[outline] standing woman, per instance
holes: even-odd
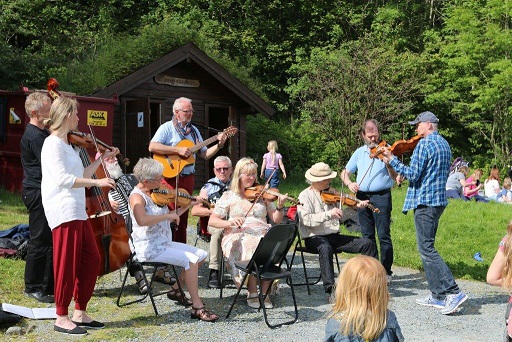
[[[102,329],[105,324],[92,320],[86,313],[87,305],[93,293],[100,262],[100,255],[95,242],[95,237],[86,212],[86,204],[85,187],[97,186],[114,188],[115,181],[109,178],[97,179],[91,178],[100,164],[100,158],[94,161],[85,169],[79,155],[79,151],[68,142],[68,133],[78,127],[78,104],[76,100],[61,96],[52,103],[49,118],[45,122],[53,133],[45,139],[41,152],[42,178],[41,188],[43,205],[49,225],[52,230],[55,286],[54,290],[57,318],[53,329],[60,333],[72,335],[85,335],[88,329]],[[75,309],[71,320],[68,315],[68,307],[74,296]],[[118,148],[104,154],[102,158],[112,157],[119,153]]]
[[[280,175],[280,169],[283,175],[283,179],[286,179],[286,173],[282,159],[282,155],[279,153],[277,153],[278,147],[277,142],[274,140],[268,142],[267,148],[268,152],[263,155],[263,160],[260,174],[260,178],[267,180],[270,176],[271,178],[269,184],[271,188],[278,188]]]

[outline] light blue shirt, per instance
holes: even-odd
[[[393,186],[393,179],[391,178],[384,162],[377,158],[370,158],[370,152],[368,146],[364,145],[357,149],[350,158],[345,168],[352,174],[357,173],[356,181],[359,186],[360,191],[365,192],[376,192],[389,189]]]
[[[174,126],[172,120],[161,125],[158,129],[151,141],[157,142],[169,146],[174,146],[183,140]],[[194,141],[194,137],[191,130],[191,133],[185,136],[185,139],[192,141],[196,145],[202,142],[203,140],[200,133],[195,126],[192,125],[192,130],[195,131],[197,141]],[[194,164],[190,164],[184,167],[181,173],[182,176],[190,175],[195,173],[195,162]],[[201,147],[200,152],[206,151],[208,147]],[[197,153],[195,157],[197,159]]]

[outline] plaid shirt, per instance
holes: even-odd
[[[436,131],[434,131],[419,141],[411,157],[410,165],[406,166],[395,157],[391,159],[390,164],[397,172],[410,181],[402,211],[406,214],[409,210],[417,208],[419,205],[432,206],[447,206],[446,189],[445,191],[452,156],[450,147],[446,140]]]

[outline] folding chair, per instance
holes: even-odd
[[[245,274],[240,284],[245,283],[247,277],[250,275],[254,276],[257,280],[259,291],[259,299],[260,307],[263,311],[265,322],[270,328],[274,328],[295,323],[298,318],[298,310],[293,286],[290,286],[294,306],[295,314],[293,320],[273,325],[269,323],[265,306],[264,301],[270,290],[271,286],[264,295],[261,293],[262,281],[273,281],[279,279],[287,279],[287,283],[292,284],[292,275],[291,270],[292,264],[287,261],[286,256],[297,234],[297,226],[293,224],[280,224],[272,227],[260,241],[250,261],[244,260],[235,262],[235,267],[244,272]],[[229,318],[231,312],[239,296],[241,290],[241,286],[237,292],[228,312],[225,318]],[[281,267],[284,260],[286,267]]]
[[[317,250],[313,250],[306,248],[300,234],[300,229],[297,235],[297,239],[290,263],[293,264],[295,256],[297,251],[300,252],[304,274],[305,280],[303,283],[299,283],[289,284],[287,285],[294,286],[307,286],[308,295],[312,295],[311,294],[310,286],[315,285],[321,280],[321,274],[316,275],[314,276],[308,275],[306,266],[305,262],[304,253],[307,253],[317,255],[319,254]],[[295,211],[289,210],[294,207],[290,207],[287,211],[287,217],[290,221],[294,221],[298,228],[300,224],[298,216]],[[336,262],[338,273],[340,273],[340,267],[339,263],[338,254],[342,252],[341,248],[334,251],[334,255]],[[289,211],[294,213],[288,216],[288,214]]]
[[[154,293],[154,289],[152,286],[154,276],[158,269],[158,267],[171,266],[172,269],[175,276],[176,282],[180,291],[183,292],[179,282],[178,275],[174,266],[174,265],[158,262],[141,262],[136,260],[136,256],[134,252],[132,252],[126,264],[126,270],[125,274],[117,300],[117,306],[120,307],[126,306],[131,304],[141,302],[149,296],[156,316],[160,315],[159,314],[154,299],[155,297],[167,294],[171,291],[171,287],[165,290],[159,291]],[[129,271],[133,263],[138,262],[141,266],[140,269],[147,285],[147,291],[141,296],[143,297],[127,302],[121,303],[121,297],[125,289]],[[128,215],[126,222],[126,228],[127,228],[130,240],[132,240],[131,234],[132,230],[131,220]],[[149,283],[146,274],[145,267],[152,267],[153,269]]]

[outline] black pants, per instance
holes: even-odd
[[[360,237],[343,235],[334,232],[333,234],[309,237],[304,239],[305,246],[308,250],[317,251],[319,255],[320,272],[323,280],[323,285],[326,292],[330,291],[334,283],[334,275],[333,256],[335,252],[359,253],[377,258],[378,257],[376,245],[369,239]]]
[[[27,246],[27,251],[25,271],[25,292],[31,292],[42,291],[46,294],[51,295],[54,291],[53,262],[52,234],[46,218],[42,204],[41,192],[40,189],[24,189],[22,193],[22,199],[29,212],[29,231],[30,239]]]

